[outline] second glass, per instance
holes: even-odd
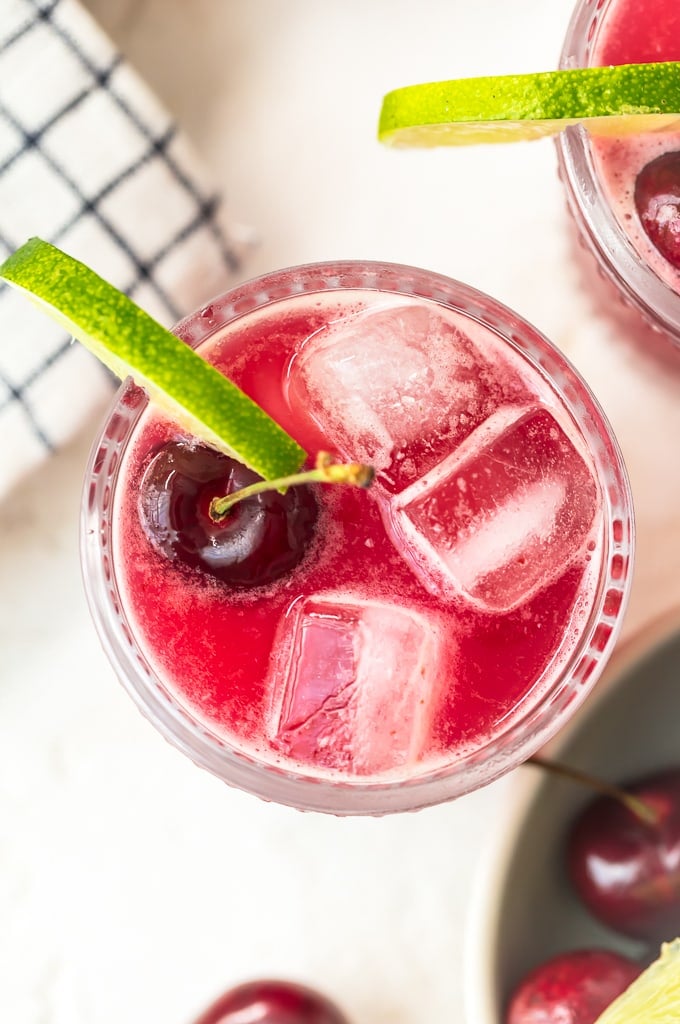
[[[615,137],[592,137],[582,125],[570,128],[557,137],[558,159],[570,209],[581,236],[596,259],[601,272],[627,304],[641,314],[644,321],[680,347],[680,118],[677,131],[668,130]],[[566,35],[560,63],[562,68],[680,60],[680,6],[673,0],[603,0],[579,0]]]

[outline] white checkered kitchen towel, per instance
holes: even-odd
[[[0,0],[0,259],[36,234],[86,262],[168,326],[224,288],[237,266],[237,247],[221,225],[221,207],[188,143],[162,107],[77,0]],[[88,416],[112,394],[113,383],[99,363],[14,290],[0,284],[0,496],[50,452],[71,437]]]

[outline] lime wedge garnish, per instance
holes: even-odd
[[[619,135],[662,130],[674,124],[680,128],[680,62],[582,68],[533,74],[463,79],[409,86],[392,91],[384,97],[378,132],[380,141],[393,146],[420,147],[515,141],[554,134],[575,123],[586,122],[589,130],[597,134]]]
[[[242,462],[267,479],[295,473],[305,458],[305,451],[255,403],[221,373],[124,295],[86,266],[39,238],[32,238],[0,266],[0,277],[24,292],[122,379],[129,375],[177,420],[183,429]]]
[[[659,958],[650,965],[599,1017],[596,1024],[676,1024],[680,1019],[680,938],[663,945]]]

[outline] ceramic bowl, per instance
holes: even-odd
[[[508,784],[508,814],[477,876],[466,933],[466,1018],[469,1024],[501,1024],[508,998],[525,973],[553,955],[571,949],[589,947],[607,948],[639,959],[649,955],[649,949],[598,924],[579,903],[566,880],[563,843],[571,820],[594,795],[583,787],[529,765],[518,769]],[[680,612],[649,630],[626,650],[606,685],[550,751],[549,757],[618,783],[680,763]]]

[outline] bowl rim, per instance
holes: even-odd
[[[464,1018],[471,1024],[503,1024],[499,1011],[496,972],[496,953],[503,893],[507,885],[514,850],[527,818],[543,786],[550,784],[551,779],[542,772],[521,772],[516,769],[497,784],[506,786],[502,811],[499,817],[497,838],[491,840],[482,855],[473,880],[466,918],[463,976]],[[593,713],[619,680],[627,675],[680,632],[680,606],[673,606],[631,635],[615,652],[599,684],[590,695],[581,712],[543,750],[550,755],[557,755],[579,730],[585,718]]]

